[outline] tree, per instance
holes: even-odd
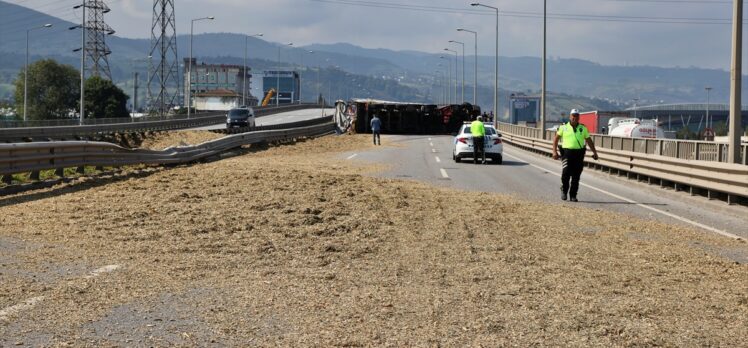
[[[80,94],[80,79],[79,72],[72,66],[60,64],[53,60],[48,59],[35,62],[28,67],[28,107],[27,118],[32,119],[49,119],[70,118],[70,112],[77,108]],[[22,70],[14,82],[16,107],[18,114],[23,116],[24,110],[24,73]]]
[[[676,132],[676,138],[679,139],[692,140],[696,140],[699,138],[697,134],[686,127],[682,128]]]
[[[129,97],[118,87],[110,81],[97,76],[94,76],[86,80],[85,89],[85,102],[84,104],[87,118],[117,118],[130,116],[126,106]]]
[[[714,124],[713,130],[716,136],[724,136],[728,135],[729,130],[726,122],[722,121],[721,121]]]

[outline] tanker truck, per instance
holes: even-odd
[[[608,122],[608,135],[613,136],[635,138],[665,138],[664,130],[658,126],[657,120],[642,120],[635,118],[629,118],[613,117]]]

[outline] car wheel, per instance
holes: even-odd
[[[453,158],[455,162],[455,163],[459,163],[461,162],[461,158],[459,156],[455,156],[453,153]]]
[[[500,153],[498,156],[494,158],[494,162],[497,164],[502,164],[503,160],[502,156]]]

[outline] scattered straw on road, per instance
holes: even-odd
[[[742,346],[748,336],[748,267],[719,256],[714,250],[746,250],[746,244],[679,227],[588,209],[526,201],[496,194],[470,194],[408,181],[372,178],[364,174],[372,169],[342,160],[340,152],[370,148],[368,135],[319,138],[214,162],[159,171],[150,176],[98,185],[92,182],[0,199],[0,310],[42,295],[46,301],[0,324],[0,344],[99,346],[203,346],[217,344],[236,346],[580,346]],[[90,271],[109,264],[123,265],[117,272],[85,280]]]

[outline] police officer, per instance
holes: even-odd
[[[471,123],[471,133],[473,140],[473,154],[474,164],[477,164],[478,160],[478,152],[482,152],[482,164],[486,164],[485,155],[484,140],[486,132],[485,131],[485,127],[483,123],[483,117],[479,115],[476,120]]]
[[[553,143],[553,160],[562,159],[562,184],[561,188],[562,192],[561,200],[567,200],[567,193],[570,197],[570,201],[574,202],[578,202],[577,195],[581,173],[583,169],[586,146],[587,144],[593,152],[593,159],[597,160],[598,156],[596,149],[587,129],[584,125],[579,123],[579,111],[573,108],[570,113],[570,122],[562,125],[559,127]],[[557,151],[559,140],[562,140],[562,152],[560,157]]]

